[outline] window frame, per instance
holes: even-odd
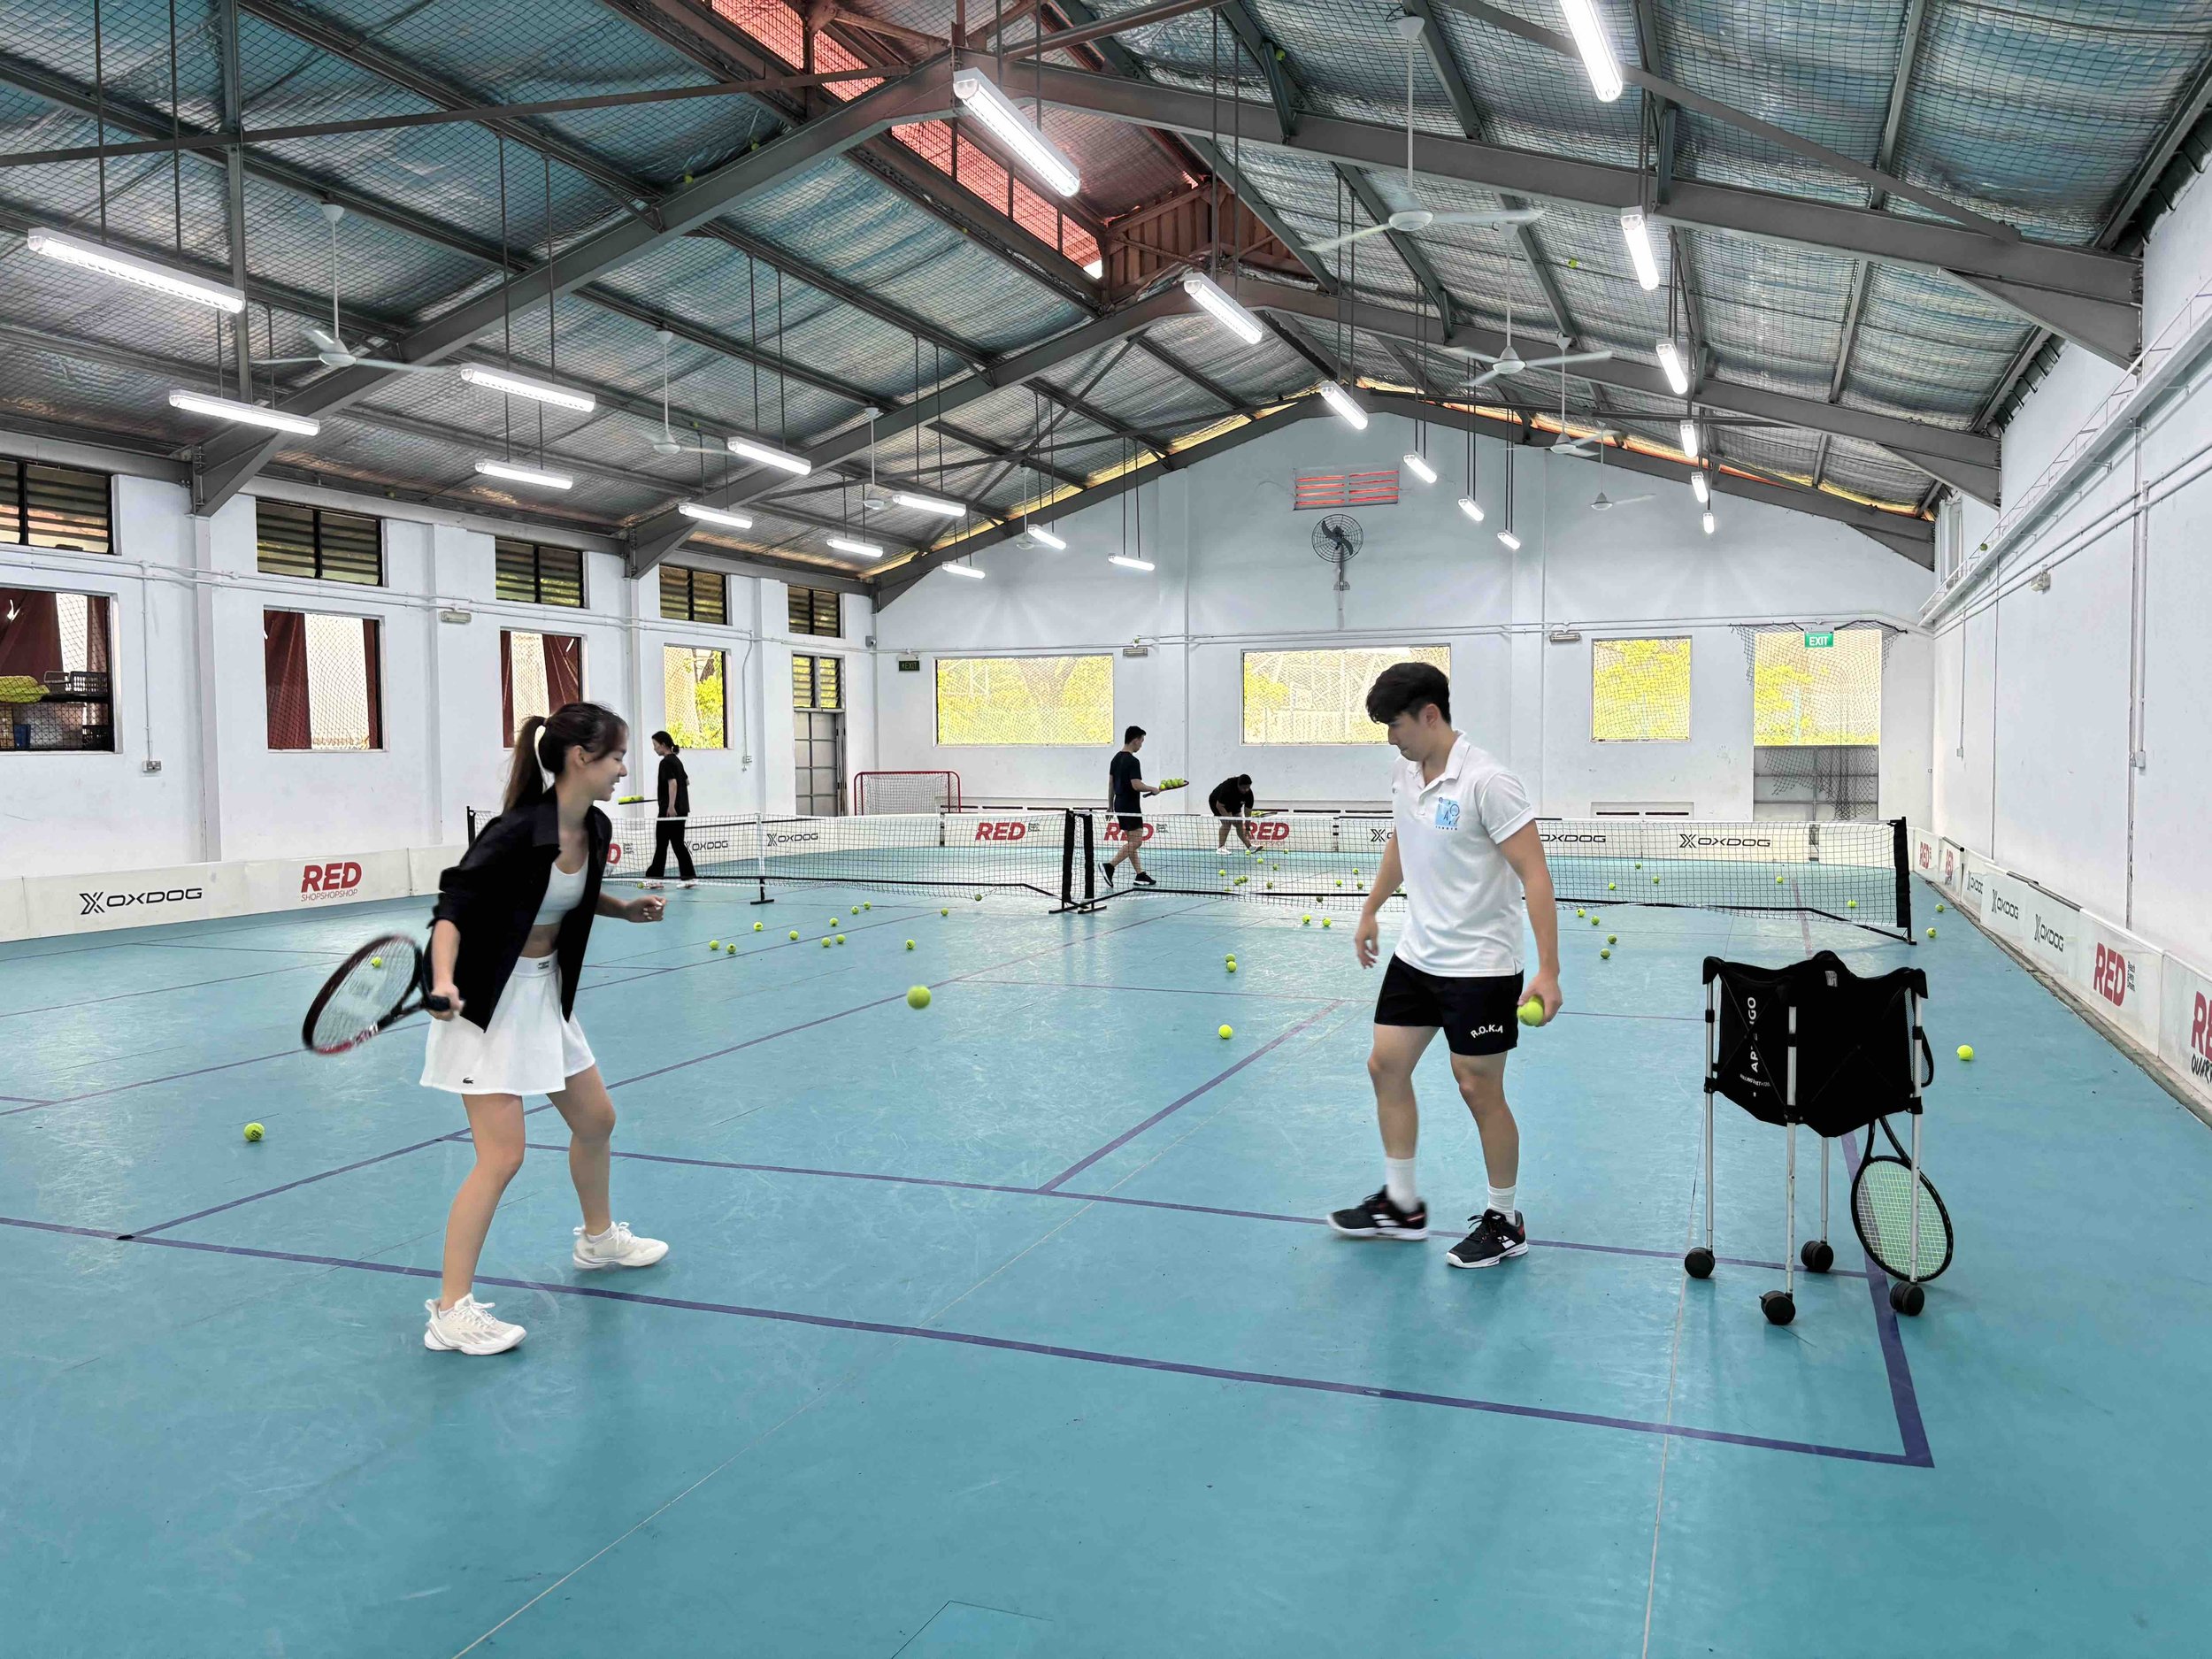
[[[1245,648],[1239,652],[1239,744],[1252,749],[1317,749],[1323,748],[1368,748],[1383,739],[1358,736],[1308,741],[1254,737],[1250,723],[1248,659],[1253,657],[1348,657],[1357,655],[1391,656],[1392,663],[1427,660],[1415,653],[1432,652],[1442,654],[1441,671],[1449,678],[1454,649],[1448,641],[1386,646]],[[1365,718],[1363,707],[1350,711],[1356,719]]]
[[[114,474],[23,457],[0,455],[0,545],[21,547],[27,549],[113,557],[116,552],[114,489]],[[101,546],[96,548],[33,541],[30,480],[34,469],[72,475],[98,483],[101,505]]]
[[[0,591],[49,595],[57,600],[70,596],[100,603],[107,609],[104,620],[107,691],[104,699],[90,693],[66,700],[73,703],[106,704],[108,742],[105,747],[16,745],[13,740],[16,722],[9,711],[19,704],[0,703],[0,718],[9,726],[9,741],[0,755],[121,755],[122,737],[117,718],[120,622],[119,594],[87,588],[26,586],[10,576],[0,580]],[[100,673],[98,670],[75,671],[58,669],[49,672]]]
[[[664,561],[660,567],[659,606],[662,620],[685,622],[703,626],[729,626],[727,572]],[[714,586],[717,615],[703,616],[699,613],[699,591],[703,580],[710,580]],[[680,576],[681,608],[671,610],[671,579]]]
[[[330,582],[350,588],[383,588],[388,587],[384,519],[376,516],[273,497],[256,497],[256,573],[285,579]],[[365,581],[344,575],[331,575],[326,568],[325,517],[357,520],[370,526],[374,545],[374,579]],[[262,532],[261,514],[273,510],[280,512],[301,512],[308,515],[308,557],[312,568],[308,572],[273,569],[263,562],[266,540]]]
[[[495,537],[494,596],[500,603],[539,604],[549,608],[583,611],[589,609],[588,562],[583,549],[505,536]],[[576,599],[572,603],[562,599],[545,598],[546,576],[543,556],[549,553],[575,559]],[[499,590],[504,575],[500,564],[513,549],[526,549],[530,556],[532,595],[527,598]]]
[[[266,618],[273,613],[289,613],[305,618],[318,617],[375,626],[376,643],[373,660],[365,653],[365,688],[371,742],[364,747],[316,747],[312,741],[311,698],[309,717],[309,742],[305,747],[269,744],[266,731],[269,692],[265,653],[264,696],[264,752],[273,755],[369,756],[391,753],[383,708],[385,629],[389,619],[379,613],[338,610],[310,610],[293,605],[265,603],[262,608],[265,654]]]
[[[1694,634],[1686,633],[1653,635],[1641,634],[1593,637],[1589,662],[1590,716],[1587,740],[1594,744],[1687,743],[1694,740],[1695,710],[1694,676],[1696,657]],[[1684,701],[1683,729],[1679,736],[1600,736],[1598,730],[1599,702],[1597,697],[1600,648],[1632,644],[1678,644],[1683,648]]]
[[[842,695],[846,683],[844,657],[833,654],[793,652],[794,711],[825,712],[844,712],[846,708]],[[823,678],[822,664],[833,664],[832,675],[836,683],[836,702],[826,703],[821,701]],[[796,700],[798,667],[803,663],[808,664],[807,675],[810,701],[803,703]]]
[[[664,723],[682,749],[726,752],[730,747],[730,720],[731,683],[729,669],[729,652],[721,646],[688,644],[676,640],[663,642]],[[668,653],[679,651],[692,655],[707,654],[718,658],[717,675],[723,687],[722,726],[718,737],[710,741],[678,720],[666,705],[667,664]],[[696,714],[695,701],[691,713]]]
[[[588,638],[580,633],[561,633],[548,629],[503,626],[498,630],[502,687],[502,748],[511,749],[515,738],[512,698],[512,636],[526,634],[542,641],[549,638],[573,641],[576,646],[579,698],[584,697],[583,688],[588,670]]]
[[[796,637],[843,639],[842,593],[839,590],[813,588],[795,584],[787,584],[787,631]],[[830,627],[821,626],[825,602],[828,609]],[[803,619],[797,614],[803,604],[807,613]]]
[[[941,749],[1094,749],[1117,745],[1119,728],[1114,724],[1118,688],[1112,652],[1073,652],[1003,653],[972,657],[944,655],[933,657],[933,746]],[[944,678],[949,668],[962,672],[972,663],[1040,662],[1104,663],[1107,689],[1104,730],[1099,738],[979,742],[947,740],[944,723]]]

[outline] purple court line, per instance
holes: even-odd
[[[33,1105],[44,1105],[51,1102],[34,1097],[22,1097],[9,1095],[0,1095],[0,1100],[22,1102]]]
[[[943,1329],[606,1289],[596,1286],[480,1275],[478,1282],[496,1286],[852,1333],[903,1338],[1256,1386],[1423,1405],[1893,1466],[1931,1466],[1925,1457],[1732,1432],[1639,1419],[1297,1376],[1226,1368]],[[435,1280],[439,1269],[157,1237],[132,1241],[153,1247],[350,1270]],[[107,1239],[108,1234],[0,1217],[0,1224]]]
[[[1300,1032],[1345,1005],[1345,999],[1333,999],[1233,1064],[1074,1164],[1044,1184],[1040,1190],[1050,1191],[1115,1151],[1262,1057]]]
[[[51,1011],[62,1011],[122,1000],[252,979],[327,967],[326,963],[299,963],[288,967],[173,985],[163,985],[135,991],[73,1000],[62,1003],[30,1008],[13,1008],[0,1010],[0,1019]]]
[[[154,1234],[265,1198],[397,1157],[443,1142],[465,1138],[466,1131],[434,1137],[396,1149],[361,1159],[334,1169],[325,1171],[129,1233],[114,1235],[120,1241],[147,1238]]]
[[[302,1053],[303,1049],[295,1047],[282,1050],[114,1086],[74,1095],[50,1100],[37,1105],[13,1107],[0,1114],[4,1117],[50,1107],[63,1106],[167,1082],[218,1072]]]
[[[978,979],[972,982],[1021,987],[1033,987],[1056,989],[1081,988],[1148,994],[1224,997],[1248,1000],[1281,1000],[1310,1002],[1328,1000],[1321,996],[1281,993],[1266,993],[1166,987],[1135,986],[1114,983],[1063,980]]]

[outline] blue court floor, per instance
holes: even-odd
[[[447,1201],[470,1159],[457,1101],[417,1088],[419,1025],[334,1061],[297,1051],[304,1000],[345,948],[382,927],[419,926],[422,902],[0,947],[0,1651],[43,1655],[1111,1655],[1389,1653],[1425,1655],[2203,1655],[2209,1629],[2212,1134],[1956,915],[1916,949],[1821,920],[1623,909],[1564,925],[1567,1017],[1525,1037],[1509,1079],[1525,1137],[1521,1200],[1539,1248],[1498,1271],[1447,1271],[1442,1253],[1484,1190],[1479,1152],[1438,1047],[1425,1065],[1423,1184],[1444,1234],[1423,1247],[1340,1241],[1317,1219],[1379,1183],[1364,1050],[1376,978],[1353,963],[1349,931],[1226,901],[1148,895],[1092,916],[1048,916],[1041,902],[786,888],[764,910],[738,892],[676,892],[658,928],[600,923],[579,1010],[619,1108],[615,1214],[674,1246],[662,1267],[615,1279],[572,1271],[563,1129],[548,1110],[493,1232],[478,1292],[531,1332],[513,1355],[471,1360],[420,1347]],[[1797,1323],[1769,1327],[1755,1298],[1781,1279],[1782,1137],[1725,1105],[1719,1124],[1719,1272],[1694,1283],[1678,1264],[1696,1206],[1702,956],[1792,961],[1810,941],[1871,970],[1916,958],[1932,979],[1929,1170],[1954,1216],[1959,1254],[1918,1320],[1895,1320],[1850,1231],[1838,1159],[1832,1276],[1799,1280]]]

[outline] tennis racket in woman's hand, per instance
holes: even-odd
[[[424,984],[426,958],[419,946],[411,938],[392,933],[372,941],[353,953],[319,990],[311,1004],[303,1026],[303,1046],[319,1054],[334,1055],[347,1051],[417,1011],[448,1012],[452,1006],[448,997],[426,993]]]

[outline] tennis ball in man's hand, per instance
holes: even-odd
[[[1224,1024],[1218,1027],[1217,1034],[1220,1039],[1225,1040],[1231,1039],[1233,1035],[1233,1030],[1229,1025]]]
[[[1956,1050],[1957,1058],[1962,1062],[1971,1062],[1975,1056],[1975,1051],[1970,1044],[1960,1044]],[[255,1126],[250,1126],[250,1128]]]
[[[253,1122],[244,1125],[243,1137],[249,1142],[258,1142],[264,1138],[265,1131],[264,1127],[259,1122]]]
[[[1544,1007],[1540,999],[1532,997],[1518,1008],[1518,1017],[1522,1024],[1531,1026],[1540,1026],[1545,1023]]]
[[[918,985],[910,987],[905,996],[910,1007],[918,1010],[927,1008],[932,1002],[932,994],[928,987]]]

